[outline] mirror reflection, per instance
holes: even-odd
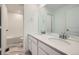
[[[70,35],[79,36],[79,5],[75,4],[77,5],[73,4],[69,4],[71,5],[65,4],[48,4],[40,8],[39,13],[39,19],[38,24],[39,22],[38,30],[39,28],[39,33],[44,34],[56,33],[59,34],[63,33],[64,35],[66,32],[66,35]]]

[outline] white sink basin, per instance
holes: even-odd
[[[57,34],[42,34],[42,37],[48,38],[48,40],[52,41],[54,43],[59,43],[59,41],[62,45],[62,43],[65,44],[71,44],[66,40],[68,39],[63,39],[59,38],[59,35]]]
[[[79,42],[78,38],[75,39],[74,37],[70,37],[67,39],[63,39],[59,38],[59,35],[55,33],[51,34],[43,34],[40,36],[48,38],[48,40],[52,41],[54,43],[59,43],[60,42],[62,44],[72,45],[74,43],[79,43]]]
[[[76,43],[79,44],[79,39],[71,38],[71,37],[67,39],[63,39],[55,37],[51,37],[53,38],[48,38],[49,40],[56,43],[57,42],[61,42],[59,43],[65,44],[72,45]]]
[[[58,42],[70,45],[71,44],[70,41],[66,40],[66,39],[54,38],[49,38],[50,41],[54,42]]]
[[[49,38],[57,38],[58,40],[59,36],[58,34],[43,34],[42,36]]]

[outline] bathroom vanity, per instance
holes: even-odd
[[[63,39],[65,40],[61,39],[57,39],[57,38],[54,34],[53,36],[45,34],[28,34],[28,35],[29,49],[33,56],[34,55],[78,55],[79,53],[79,41],[73,41],[75,40],[71,38],[67,39]]]

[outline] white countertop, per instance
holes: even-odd
[[[69,55],[79,55],[79,42],[78,42],[71,40],[66,40],[68,39],[64,40],[58,39],[54,39],[51,37],[53,36],[49,36],[45,34],[44,35],[36,34],[28,34],[30,35],[41,41],[50,46],[55,48],[60,51]],[[51,38],[52,38],[52,39],[48,39]]]

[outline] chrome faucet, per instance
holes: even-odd
[[[69,37],[68,33],[66,33],[70,30],[68,29],[66,29],[66,32],[59,34],[59,38],[64,39],[68,39]]]
[[[59,35],[59,38],[66,39],[67,39],[67,34],[65,33],[63,33]]]

